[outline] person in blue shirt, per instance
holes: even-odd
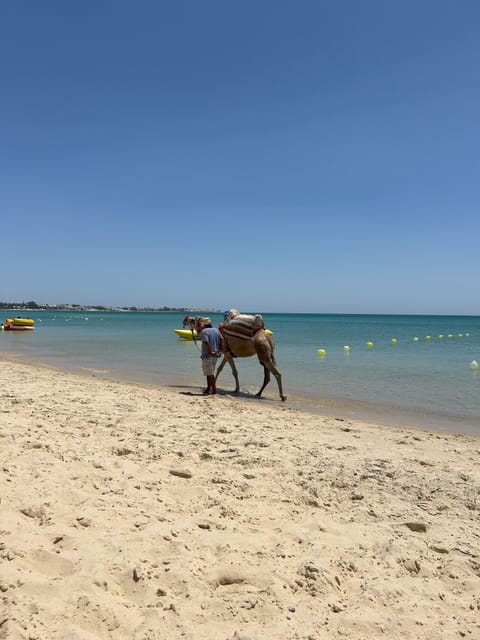
[[[211,326],[211,318],[202,318],[201,322],[197,327],[197,332],[201,335],[202,344],[201,355],[202,369],[207,381],[207,386],[203,393],[206,395],[212,395],[216,394],[215,370],[218,358],[222,355],[223,345],[223,339],[222,335],[218,329]]]

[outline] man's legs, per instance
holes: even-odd
[[[212,375],[207,377],[208,388],[210,389],[210,393],[212,394],[216,394],[216,388],[215,375]]]
[[[216,360],[211,362],[202,359],[202,367],[203,371],[206,376],[207,386],[203,393],[206,395],[211,394],[216,394],[216,387],[215,374]]]
[[[208,395],[210,392],[210,385],[209,376],[206,377],[207,383],[207,385],[203,392],[204,395]]]

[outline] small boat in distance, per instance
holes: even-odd
[[[195,329],[177,329],[173,331],[182,339],[187,340],[192,340],[199,337]]]
[[[13,319],[7,318],[5,322],[4,329],[7,330],[26,331],[30,331],[34,329],[34,320],[29,318],[22,318],[18,317]]]

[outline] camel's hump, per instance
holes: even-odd
[[[239,314],[233,318],[226,324],[224,326],[224,334],[240,337],[252,337],[255,333],[259,329],[264,327],[263,318],[260,314],[255,315]]]

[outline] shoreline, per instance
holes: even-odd
[[[480,437],[418,430],[313,414],[272,401],[251,403],[226,395],[207,397],[137,383],[78,374],[1,358],[0,424],[2,497],[0,504],[2,575],[0,581],[0,638],[48,640],[141,640],[162,637],[202,640],[260,640],[267,637],[300,638],[428,640],[476,636],[480,631],[480,536],[477,529],[480,504]]]
[[[476,436],[480,436],[480,428],[475,420],[469,417],[453,416],[413,409],[409,411],[401,407],[330,397],[315,397],[287,391],[287,400],[284,405],[293,410],[303,411],[318,416],[334,419],[338,417],[345,419],[373,422],[385,427],[402,427],[407,429]],[[200,368],[197,375],[193,372],[188,376],[174,378],[161,375],[161,380],[150,374],[141,375],[127,371],[104,370],[86,366],[63,365],[27,358],[22,353],[17,357],[12,353],[0,354],[0,360],[47,368],[75,375],[148,386],[160,389],[170,389],[193,393],[202,387],[203,379]],[[276,382],[273,378],[260,400],[255,397],[255,392],[242,390],[238,395],[233,393],[233,377],[226,382],[223,376],[218,385],[218,395],[234,398],[240,402],[257,402],[282,404],[277,394]]]

